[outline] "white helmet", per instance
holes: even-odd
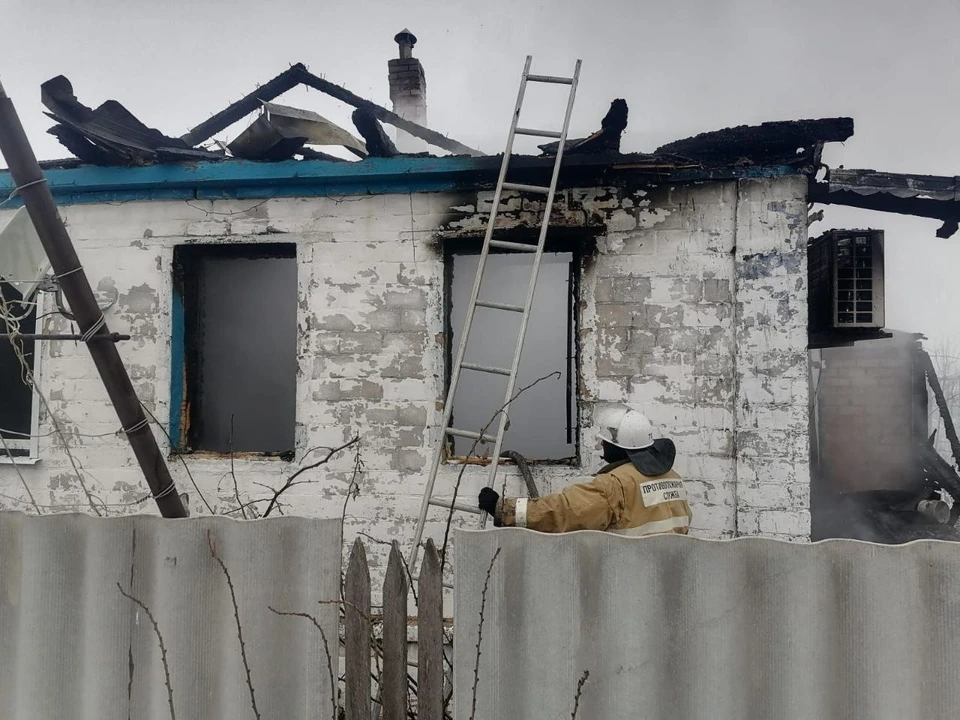
[[[616,405],[602,409],[597,413],[596,422],[599,428],[599,435],[600,439],[614,446],[627,450],[637,450],[652,447],[655,441],[653,425],[645,415],[624,405]]]

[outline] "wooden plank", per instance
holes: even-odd
[[[418,581],[419,594],[418,611],[418,720],[443,720],[443,598],[442,577],[438,554],[432,538],[427,543]]]
[[[940,382],[931,359],[927,352],[921,350],[920,354],[928,382],[933,392],[937,406],[940,412],[946,434],[955,461],[960,467],[960,438],[957,434]]]
[[[353,546],[349,561],[344,590],[345,642],[345,702],[346,720],[371,720],[371,662],[370,577],[364,547],[358,537]]]
[[[408,581],[399,546],[394,540],[390,554],[383,589],[383,668],[381,682],[382,692],[383,720],[407,720],[407,640],[406,635],[407,617]]]

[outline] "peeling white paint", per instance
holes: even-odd
[[[626,191],[608,188],[575,189],[559,194],[555,225],[600,227],[595,253],[586,259],[580,296],[581,412],[588,418],[593,401],[637,401],[678,442],[680,468],[694,498],[694,534],[713,537],[763,533],[801,538],[809,535],[806,341],[806,185],[801,177]],[[383,539],[407,540],[411,535],[430,454],[437,440],[443,388],[443,262],[435,239],[483,232],[493,193],[469,193],[229,201],[164,201],[64,207],[79,253],[94,286],[109,277],[121,301],[106,314],[110,329],[135,335],[119,347],[142,398],[161,420],[169,418],[171,273],[173,246],[188,242],[289,242],[297,244],[300,277],[298,426],[299,452],[361,433],[364,468],[360,496],[348,505],[347,534],[363,529]],[[118,424],[86,350],[68,343],[44,345],[42,387],[70,436],[73,454],[89,474],[84,479],[105,503],[128,503],[145,496],[129,446],[112,434]],[[66,455],[54,440],[49,418],[42,418],[41,462],[22,471],[41,504],[89,512]],[[344,456],[288,494],[289,512],[313,516],[340,516],[353,469],[352,458]],[[197,484],[217,513],[236,505],[225,459],[186,457]],[[296,466],[279,460],[236,459],[235,468],[241,498],[263,497],[266,491],[255,483],[277,486]],[[602,465],[591,428],[581,429],[582,466],[535,466],[537,481],[547,491],[590,474]],[[0,508],[23,508],[24,494],[15,472],[0,466]],[[517,226],[536,225],[538,204],[508,199],[502,219]],[[208,512],[179,462],[170,466],[195,515]],[[484,480],[484,469],[471,466],[465,473],[460,495],[469,501]],[[451,466],[442,471],[437,493],[451,492],[457,473]],[[111,512],[156,512],[151,502],[110,508]],[[45,319],[45,331],[66,331],[67,323],[55,315]],[[519,478],[507,468],[508,492],[520,492]]]

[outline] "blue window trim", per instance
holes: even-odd
[[[184,398],[185,340],[184,306],[182,292],[175,281],[173,289],[171,316],[171,372],[169,433],[171,441],[171,451],[182,449],[183,441],[181,422]]]

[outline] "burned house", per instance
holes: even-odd
[[[901,542],[928,537],[958,540],[955,529],[944,526],[949,510],[934,492],[942,489],[952,501],[960,488],[956,476],[931,443],[932,418],[939,412],[928,386],[927,374],[933,369],[919,335],[890,330],[889,337],[860,341],[852,345],[815,350],[812,364],[812,479],[811,502],[813,539],[848,537],[879,542]]]
[[[394,113],[295,66],[180,138],[165,137],[113,101],[93,110],[79,102],[64,77],[44,85],[44,102],[57,124],[52,131],[77,157],[46,168],[48,182],[113,331],[130,335],[120,349],[192,514],[255,515],[264,511],[279,486],[304,469],[283,495],[280,510],[300,515],[345,516],[348,527],[386,540],[410,541],[440,420],[450,368],[501,161],[425,128],[425,76],[405,32],[390,74]],[[607,110],[592,108],[601,130],[567,145],[518,385],[540,381],[514,403],[505,447],[529,459],[541,493],[559,489],[600,467],[592,410],[607,401],[635,403],[674,440],[694,511],[693,534],[718,538],[753,534],[800,541],[810,537],[811,411],[808,365],[808,209],[824,143],[847,140],[854,128],[848,118],[778,122],[720,130],[666,145],[649,154],[619,152],[627,105],[619,99]],[[0,460],[0,508],[122,512],[146,511],[144,487],[92,362],[79,343],[37,341],[27,354],[43,396],[23,391],[18,358],[0,353],[0,389],[20,399],[2,410],[5,457]],[[272,103],[281,93],[304,83],[355,107],[356,136],[316,114]],[[543,199],[511,191],[502,198],[503,241],[526,244],[536,235]],[[479,380],[455,400],[453,414],[467,426],[482,426],[499,408],[499,399]],[[492,257],[500,302],[516,302],[527,254],[505,250]],[[20,325],[51,333],[72,332],[70,314],[53,293],[40,293],[41,303]],[[546,144],[541,155],[517,156],[511,167],[516,183],[546,185],[556,149]],[[496,363],[508,327],[480,315],[475,362]],[[200,146],[219,131],[255,111],[260,117],[227,147]],[[451,495],[467,448],[452,442],[438,482]],[[482,458],[468,459],[459,496],[472,499],[484,479]],[[417,152],[411,138],[453,153],[442,157]],[[520,474],[506,467],[507,491],[520,492]],[[427,534],[442,535],[445,515],[437,510]],[[333,145],[348,149],[352,162],[316,149]],[[360,442],[326,461],[326,454],[356,437]],[[0,211],[0,225],[15,213],[16,199]],[[0,194],[15,189],[9,176],[0,173]],[[395,144],[380,123],[406,132]]]

